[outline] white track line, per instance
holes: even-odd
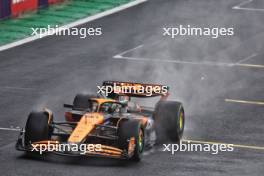
[[[254,68],[264,69],[264,65],[248,64],[232,63],[228,63],[212,62],[206,61],[198,62],[188,61],[184,61],[171,59],[167,59],[149,58],[131,57],[127,57],[119,55],[117,55],[112,58],[119,60],[139,61],[148,62],[172,63],[179,64],[199,65],[212,66],[217,66],[232,67],[237,66],[241,67]]]
[[[248,64],[235,64],[234,66],[246,67],[253,68],[257,68],[264,69],[264,65]]]
[[[246,58],[241,60],[235,63],[237,64],[241,64],[241,63],[249,60],[257,56],[257,54],[255,53],[251,55]]]
[[[119,58],[124,57],[122,56],[128,53],[143,47],[145,45],[140,45],[138,46],[133,48],[125,51],[119,54],[114,56],[114,58]]]
[[[0,130],[7,131],[21,131],[21,129],[19,128],[0,128]]]
[[[240,148],[252,149],[259,150],[264,150],[264,147],[260,146],[245,145],[237,144],[233,144],[232,143],[233,147]],[[217,142],[205,141],[193,140],[185,139],[181,141],[186,142],[194,143],[209,144],[223,144],[228,145],[227,143]]]
[[[129,8],[140,4],[149,1],[147,0],[136,0],[128,3],[114,8],[95,15],[84,18],[60,27],[62,31],[63,29],[61,28],[71,28],[77,26],[90,22],[103,17],[113,14],[118,12]],[[38,39],[39,39],[39,35],[35,35],[12,43],[6,45],[0,46],[0,51],[2,51],[27,43],[34,41]],[[49,36],[47,31],[43,36],[42,38],[45,37]]]
[[[253,101],[241,100],[229,99],[225,99],[226,102],[237,103],[245,104],[258,105],[264,106],[264,102],[258,101]]]
[[[240,6],[243,6],[252,2],[254,0],[247,0],[245,1],[244,1],[233,7],[231,8],[234,9],[238,9],[242,7]]]
[[[0,86],[0,89],[7,89],[20,90],[36,90],[32,88],[19,87],[5,86]]]
[[[220,66],[231,67],[236,66],[252,68],[259,68],[264,69],[264,65],[250,64],[243,64],[242,62],[248,61],[258,55],[255,53],[246,58],[239,61],[235,63],[230,63],[212,62],[208,61],[198,62],[188,61],[176,60],[172,58],[170,59],[151,58],[135,57],[131,57],[123,56],[123,55],[136,50],[143,47],[145,45],[141,44],[143,45],[140,45],[131,49],[125,51],[114,56],[113,57],[114,59],[123,60],[138,61],[157,62],[171,63],[182,64],[198,65],[215,66]]]
[[[255,11],[264,12],[264,9],[256,8],[251,8],[241,7],[248,4],[254,1],[252,0],[248,0],[246,1],[245,1],[233,7],[232,8],[232,9],[237,10],[242,10],[251,11]]]
[[[209,61],[205,62],[199,62],[185,61],[169,59],[160,59],[154,58],[156,59],[146,58],[130,57],[126,57],[117,55],[117,56],[112,57],[115,59],[127,60],[136,61],[142,61],[159,62],[170,63],[185,64],[196,65],[200,65],[217,66],[228,66],[230,67],[235,65],[231,63],[224,63],[208,62]]]
[[[236,8],[236,10],[242,10],[249,11],[253,11],[264,12],[264,9],[252,8]]]

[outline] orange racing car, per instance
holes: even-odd
[[[175,101],[167,101],[168,95],[167,86],[152,84],[112,81],[105,81],[103,84],[104,90],[97,95],[77,94],[75,97],[72,105],[66,104],[63,106],[70,109],[65,112],[65,121],[61,122],[55,122],[51,111],[45,108],[41,111],[36,112],[34,111],[29,114],[26,124],[25,129],[22,129],[16,144],[16,149],[20,151],[46,153],[50,152],[63,155],[74,155],[97,156],[125,159],[140,161],[144,149],[152,147],[156,143],[167,140],[175,142],[179,142],[183,134],[185,121],[185,115],[182,103]],[[154,107],[142,107],[131,99],[136,98],[158,97],[157,96],[161,97]],[[107,93],[107,89],[112,90]]]

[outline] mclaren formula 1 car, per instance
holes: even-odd
[[[169,140],[175,142],[179,142],[183,134],[185,121],[184,109],[182,103],[175,101],[168,101],[168,87],[163,85],[110,81],[105,81],[102,86],[104,89],[97,95],[77,94],[72,104],[65,104],[64,107],[69,109],[65,113],[65,121],[59,122],[54,121],[52,112],[46,108],[42,111],[34,111],[29,114],[24,130],[22,129],[16,144],[16,149],[21,151],[32,152],[46,153],[50,152],[63,155],[74,155],[97,156],[116,158],[140,161],[143,151],[162,141]],[[159,97],[158,101],[153,108],[141,106],[132,100],[134,99],[153,97]]]

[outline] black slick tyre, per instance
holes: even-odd
[[[185,116],[184,109],[182,103],[174,101],[161,101],[159,102],[158,102],[155,108],[154,115],[156,127],[156,131],[158,143],[170,141],[173,142],[179,142],[181,139],[183,135],[185,122]]]
[[[129,159],[137,162],[141,160],[143,151],[144,149],[144,130],[140,122],[141,121],[133,120],[125,120],[121,122],[119,126],[118,133],[119,141],[118,139],[119,146],[121,149],[126,150],[128,151],[129,145],[129,140],[134,137],[135,141],[135,147],[133,156]]]
[[[48,140],[51,138],[51,132],[52,132],[51,128],[49,124],[50,123],[49,120],[48,114],[44,112],[31,112],[28,117],[25,128],[25,132],[24,141],[26,146],[29,146],[31,143],[39,141]]]

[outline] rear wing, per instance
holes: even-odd
[[[131,82],[111,81],[104,81],[103,84],[102,88],[104,89],[104,94],[105,92],[106,97],[110,98],[114,98],[114,99],[120,96],[139,97],[154,97],[158,96],[167,97],[168,95],[169,87],[165,85],[155,84],[150,84]]]

